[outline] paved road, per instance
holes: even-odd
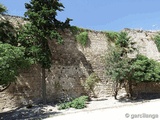
[[[82,112],[68,114],[55,116],[54,117],[45,119],[46,120],[160,120],[160,102],[159,100],[155,100],[153,101],[144,103],[136,105],[127,106],[116,108],[109,108],[96,110],[92,111]]]

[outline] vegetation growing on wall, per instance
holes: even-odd
[[[85,32],[82,32],[77,35],[76,34],[76,39],[78,42],[79,43],[84,47],[87,45],[88,39],[88,32],[84,31]]]
[[[159,52],[160,52],[160,33],[154,37],[155,42]]]
[[[6,12],[7,10],[7,9],[4,5],[0,4],[0,14],[2,14]]]
[[[117,40],[119,33],[118,32],[114,32],[108,31],[110,32],[105,32],[105,34],[109,41],[115,42]]]
[[[81,28],[80,28],[76,26],[71,26],[70,29],[74,36],[75,35],[77,35],[80,31],[81,33]]]
[[[70,29],[73,35],[74,35],[77,42],[84,47],[87,45],[88,39],[88,33],[85,29],[77,27],[78,26],[71,26]]]
[[[96,73],[91,73],[90,75],[86,80],[84,84],[84,86],[86,90],[86,91],[91,92],[92,92],[94,97],[96,97],[95,93],[94,92],[94,88],[96,84],[96,83],[100,82],[100,79]]]

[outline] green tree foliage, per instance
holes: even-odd
[[[131,70],[129,70],[131,59],[124,57],[122,59],[121,54],[122,54],[121,50],[118,50],[120,49],[114,47],[110,47],[110,48],[106,55],[106,72],[108,76],[111,79],[118,82],[123,82],[126,78],[127,80],[126,76],[127,77],[126,75],[130,73],[128,72]]]
[[[58,12],[63,11],[64,6],[62,6],[64,5],[58,1],[60,0],[31,0],[30,3],[26,3],[25,6],[25,7],[27,10],[27,12],[25,12],[25,15],[28,19],[30,23],[23,27],[20,32],[19,34],[19,38],[18,42],[22,44],[20,45],[23,46],[26,48],[25,54],[27,58],[28,57],[32,58],[35,63],[39,63],[41,65],[42,69],[42,92],[43,102],[45,105],[46,101],[46,88],[45,73],[45,69],[49,69],[51,66],[52,59],[51,61],[52,56],[51,52],[49,48],[49,40],[53,40],[54,39],[58,41],[60,43],[62,42],[62,38],[58,32],[57,33],[58,28],[64,29],[65,27],[69,27],[69,23],[71,19],[67,18],[68,19],[64,22],[62,22],[56,19],[57,13]]]
[[[27,61],[24,57],[24,52],[25,48],[21,47],[16,47],[6,43],[4,44],[0,43],[0,85],[6,85],[16,80],[16,78],[19,74],[19,72],[20,68],[24,68],[29,65],[29,61]]]
[[[16,30],[12,24],[7,20],[3,19],[5,20],[0,20],[0,41],[3,43],[7,43],[11,44],[15,46],[17,46],[17,39],[16,41],[17,37],[16,34]]]
[[[119,88],[121,84],[126,82],[128,87],[131,88],[131,79],[131,75],[130,65],[132,61],[129,57],[128,59],[128,54],[129,54],[135,51],[134,44],[136,44],[132,42],[130,38],[126,32],[120,32],[115,42],[115,46],[112,46],[108,49],[110,49],[106,56],[106,72],[109,77],[113,80],[114,80],[116,84],[115,87],[115,98],[116,98],[118,91]],[[129,95],[130,94],[132,93],[132,90],[130,89]]]
[[[135,43],[136,42],[132,42],[130,35],[129,37],[128,34],[125,32],[120,32],[118,35],[117,40],[115,42],[116,47],[118,47],[118,48],[121,52],[121,57],[124,57],[122,56],[127,57],[127,53],[128,54],[135,52],[137,49],[134,47]]]
[[[128,58],[128,54],[133,53],[131,52],[135,52],[133,51],[137,49],[135,47],[134,49],[134,44],[136,44],[131,41],[131,40],[127,33],[123,32],[120,32],[118,36],[116,41],[115,42],[115,46],[110,46],[109,50],[107,51],[106,60],[106,66],[107,74],[111,76],[112,78],[113,76],[113,79],[117,81],[124,80],[126,76],[125,74],[129,74],[127,73],[128,71],[128,65],[130,64],[131,60],[132,59]]]
[[[17,45],[16,38],[16,30],[11,23],[2,16],[2,14],[6,13],[6,7],[1,4],[0,5],[0,41],[3,43],[8,43],[13,45]]]
[[[134,60],[130,66],[131,66],[132,72],[132,79],[136,81],[137,82],[152,82],[150,81],[155,82],[160,81],[160,63],[151,59],[150,59],[145,56],[141,55],[137,55],[137,56]]]
[[[97,74],[93,72],[93,73],[90,74],[90,75],[86,80],[84,84],[84,88],[85,88],[87,92],[92,92],[95,98],[96,96],[94,92],[94,90],[96,83],[97,83],[101,81]]]
[[[6,12],[6,8],[2,5],[0,3],[0,85],[2,89],[0,89],[0,92],[3,91],[9,87],[10,83],[16,80],[16,78],[19,74],[19,70],[21,67],[21,69],[29,66],[29,59],[25,59],[24,54],[25,48],[23,47],[18,47],[17,38],[17,32],[13,25],[1,15]]]
[[[132,87],[133,83],[138,82],[151,82],[149,81],[155,82],[160,80],[160,63],[151,59],[148,58],[142,55],[137,55],[136,58],[130,58],[128,57],[128,53],[131,53],[135,51],[134,44],[136,43],[132,43],[129,36],[128,38],[126,33],[120,33],[116,42],[115,41],[115,46],[111,46],[106,56],[106,68],[107,74],[111,79],[115,81],[115,97],[116,99],[117,93],[122,84],[123,84],[127,85],[124,87],[128,88],[129,95],[132,99]]]
[[[0,14],[3,14],[7,12],[7,9],[4,5],[0,4]]]
[[[160,33],[154,37],[155,42],[159,52],[160,52]]]

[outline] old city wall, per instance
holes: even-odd
[[[56,101],[64,99],[69,99],[73,97],[77,97],[86,94],[83,85],[84,82],[91,72],[95,72],[102,81],[97,84],[95,88],[95,92],[98,97],[104,97],[112,95],[112,81],[108,80],[105,71],[105,63],[104,59],[105,53],[109,50],[108,47],[109,42],[108,42],[104,32],[100,32],[96,31],[88,30],[88,35],[89,39],[86,47],[82,47],[81,45],[77,43],[73,34],[69,30],[65,30],[62,34],[64,40],[64,44],[59,45],[54,42],[56,41],[50,41],[50,48],[52,52],[52,56],[53,64],[50,71],[46,70],[47,74],[46,76],[47,86],[47,99],[49,102]],[[4,110],[4,109],[9,107],[13,107],[25,104],[30,100],[35,102],[39,102],[42,100],[41,95],[41,70],[40,66],[36,65],[30,68],[29,70],[25,70],[21,71],[21,75],[18,78],[16,83],[12,83],[8,90],[5,91],[0,94],[0,111]],[[137,42],[137,48],[141,51],[139,52],[151,58],[160,61],[160,55],[154,42],[151,38],[158,32],[150,31],[124,29],[124,31],[128,32],[131,37],[133,41]],[[155,92],[160,91],[160,85],[154,84],[143,83],[139,85],[138,89],[146,92]],[[19,18],[15,18],[11,17],[10,20],[15,20],[21,23],[22,22],[26,22]]]

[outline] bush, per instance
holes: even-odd
[[[71,26],[70,29],[73,34],[73,35],[77,35],[81,30],[81,28],[79,28],[76,26]]]
[[[76,40],[83,46],[86,46],[87,44],[88,38],[88,34],[85,30],[85,32],[81,32],[80,34],[76,36]]]
[[[109,31],[111,32],[106,32],[106,34],[105,34],[109,41],[115,42],[117,40],[119,33],[117,32],[113,32]]]
[[[64,103],[60,104],[58,109],[60,110],[64,109],[73,108],[78,109],[82,109],[86,107],[86,103],[88,100],[88,96],[82,96],[80,97],[75,99],[69,102]]]
[[[141,55],[137,55],[137,57],[134,61],[131,66],[131,69],[135,72],[132,72],[132,78],[138,82],[156,82],[160,81],[160,63],[151,59],[150,59],[145,56]]]
[[[84,87],[88,90],[90,90],[94,89],[96,83],[100,81],[100,79],[97,75],[96,73],[91,73],[89,77],[86,79]]]
[[[159,52],[160,52],[160,33],[154,37],[155,43],[157,47]]]

